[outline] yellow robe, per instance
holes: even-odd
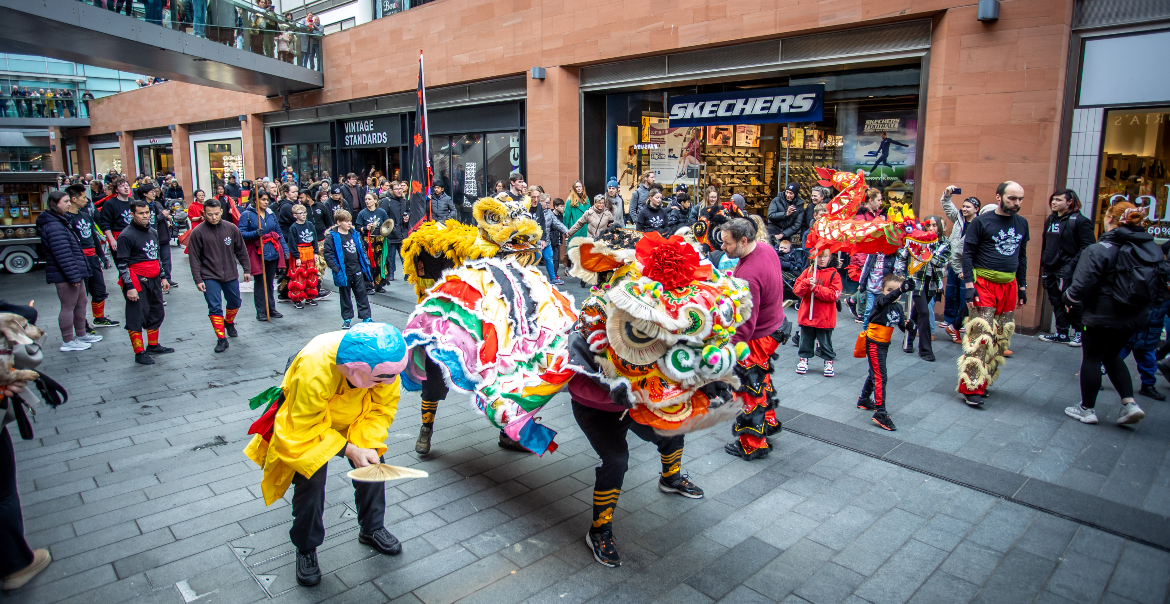
[[[270,505],[286,493],[295,472],[309,478],[349,443],[384,454],[387,432],[395,416],[401,392],[400,380],[366,389],[352,388],[335,367],[338,347],[345,331],[336,331],[317,336],[299,353],[286,373],[281,385],[286,400],[275,416],[274,432],[270,443],[257,434],[244,450],[245,454],[264,469],[261,485],[266,505]]]

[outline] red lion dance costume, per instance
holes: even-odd
[[[303,244],[298,244],[293,252],[288,271],[289,282],[288,287],[289,298],[296,303],[303,302],[308,299],[315,299],[318,294],[319,275],[315,260],[314,247],[313,243]]]

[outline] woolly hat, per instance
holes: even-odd
[[[786,190],[792,191],[794,194],[799,192],[800,188],[800,184],[797,182],[789,182],[786,186]]]
[[[607,188],[611,187],[615,188],[619,188],[619,184],[617,180],[613,178],[610,178],[606,186]]]

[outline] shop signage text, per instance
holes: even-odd
[[[824,85],[811,85],[699,95],[687,95],[668,98],[670,127],[710,125],[724,125],[820,121],[823,117]]]
[[[343,136],[342,147],[384,147],[399,144],[398,140],[390,141],[391,120],[397,118],[369,118],[365,119],[350,120],[342,122]]]

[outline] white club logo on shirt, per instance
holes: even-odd
[[[307,230],[305,230],[300,232],[299,237],[300,242],[305,243],[313,243],[313,233]]]
[[[77,228],[82,239],[89,239],[92,235],[92,230],[90,224],[88,220],[79,220],[77,223]]]
[[[148,260],[158,260],[159,249],[158,244],[155,240],[150,240],[143,246],[142,251]]]
[[[650,216],[648,220],[649,226],[653,228],[657,228],[663,226],[664,222],[664,218],[661,216]]]
[[[1014,227],[1011,227],[1005,231],[1001,230],[996,234],[991,237],[995,243],[997,251],[1004,256],[1011,256],[1015,254],[1023,237],[1023,234],[1017,234]]]
[[[132,211],[129,209],[127,209],[122,212],[121,216],[121,220],[128,226],[132,220]]]
[[[232,238],[229,236],[224,238],[224,242],[226,246],[231,246],[232,244]]]
[[[343,244],[343,248],[346,252],[351,253],[356,253],[357,251],[356,245],[352,239],[347,239]]]

